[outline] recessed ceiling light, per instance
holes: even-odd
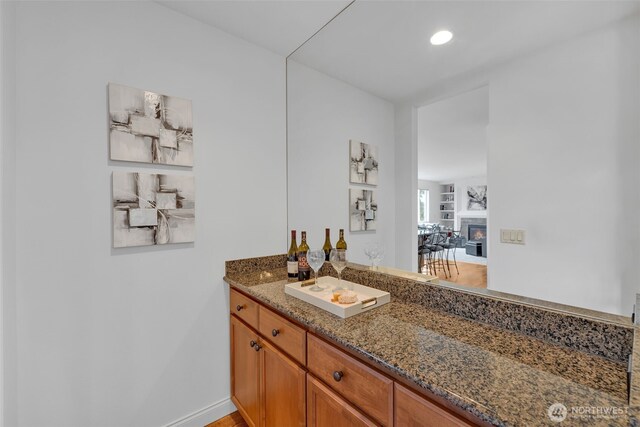
[[[430,40],[431,44],[434,45],[442,45],[447,43],[453,38],[453,34],[449,31],[445,30],[441,31],[439,31],[434,34],[433,35]]]

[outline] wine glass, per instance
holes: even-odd
[[[372,242],[367,245],[364,250],[365,255],[369,258],[370,262],[371,262],[372,268],[376,268],[378,266],[384,255],[384,246],[379,242]]]
[[[331,264],[336,271],[338,275],[338,279],[339,281],[338,285],[338,289],[342,288],[341,283],[341,274],[345,267],[347,263],[346,258],[346,251],[342,249],[332,249],[330,253],[330,257],[329,259]]]
[[[314,271],[315,277],[315,283],[313,287],[309,288],[310,291],[318,292],[323,290],[323,287],[318,286],[318,282],[317,278],[319,269],[323,266],[325,259],[325,254],[323,250],[315,250],[307,252],[307,261],[310,267]]]

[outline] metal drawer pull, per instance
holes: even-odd
[[[258,344],[256,344],[254,348],[257,353],[262,347]]]
[[[244,306],[242,305],[238,305],[237,304],[236,309],[238,312],[242,310],[243,308],[244,310]]]
[[[250,347],[252,347],[252,348],[257,345],[257,342],[253,340],[251,340],[250,343]]]
[[[342,371],[334,371],[333,376],[333,377],[336,382],[340,382],[342,378],[344,375]]]
[[[275,337],[278,335],[279,335],[279,330],[277,329],[273,329],[272,332],[272,336]]]

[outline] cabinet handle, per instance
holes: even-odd
[[[244,307],[243,305],[238,305],[237,304],[236,309],[238,312],[242,310]]]
[[[256,346],[257,344],[257,342],[253,340],[251,340],[250,343],[250,347],[252,347],[252,348]]]
[[[257,353],[262,347],[258,344],[256,343],[255,347],[254,348]]]
[[[333,377],[336,382],[340,382],[343,376],[344,375],[342,371],[334,371],[333,376]]]
[[[277,329],[273,329],[272,332],[272,336],[275,337],[278,335],[279,335],[279,330]]]

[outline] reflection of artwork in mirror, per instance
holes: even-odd
[[[374,191],[370,190],[350,189],[350,231],[354,232],[361,231],[376,231],[376,226],[377,212],[378,206],[375,198],[374,197]]]
[[[377,185],[378,181],[378,153],[377,146],[356,141],[350,140],[350,183],[360,184]]]
[[[113,247],[122,247],[156,245],[174,243],[193,242],[195,238],[195,203],[194,180],[192,176],[117,172],[113,172],[112,198],[113,202]]]
[[[477,186],[467,186],[467,193],[468,199],[467,208],[469,210],[487,210],[487,185],[479,185]]]
[[[110,145],[110,159],[117,160],[184,166],[193,166],[192,110],[191,101],[110,83],[109,89]]]

